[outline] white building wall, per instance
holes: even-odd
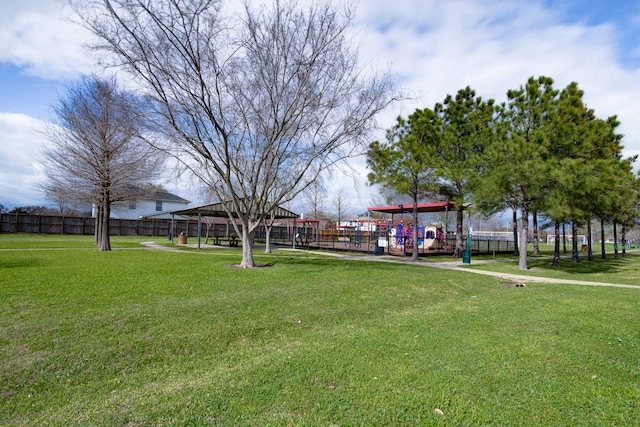
[[[154,217],[160,219],[170,219],[171,215],[167,212],[188,208],[188,202],[162,201],[162,205],[160,210],[156,210],[156,200],[137,200],[134,209],[130,209],[129,202],[123,202],[116,205],[112,206],[111,215],[112,218],[123,219],[137,219],[144,216],[155,215]],[[156,215],[163,212],[167,214],[164,215]]]

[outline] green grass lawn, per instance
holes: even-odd
[[[560,267],[552,267],[553,252],[543,252],[541,257],[528,256],[528,271],[519,271],[517,260],[511,256],[512,262],[501,262],[486,264],[474,264],[474,260],[489,259],[485,257],[472,257],[470,268],[507,273],[575,280],[634,285],[640,285],[640,251],[635,250],[627,250],[626,257],[622,257],[621,251],[616,259],[613,253],[607,253],[606,259],[602,260],[600,252],[594,254],[594,261],[588,261],[586,254],[581,252],[577,263],[572,262],[570,253],[566,255],[562,254]]]
[[[0,424],[11,426],[60,426],[217,425],[221,426],[554,425],[638,425],[640,421],[640,291],[632,289],[533,284],[525,288],[505,288],[500,279],[421,266],[316,258],[280,250],[269,256],[256,253],[256,260],[273,267],[249,270],[228,268],[241,260],[238,249],[179,253],[139,250],[136,239],[114,239],[115,252],[95,252],[90,238],[42,236],[0,235]],[[24,247],[71,248],[66,250],[12,250],[24,236]],[[635,259],[619,260],[620,271]]]
[[[92,237],[84,236],[67,235],[45,234],[0,234],[0,249],[92,249],[96,248]],[[121,248],[142,248],[141,241],[152,241],[158,237],[118,236],[112,236],[111,241],[112,247],[116,249]],[[157,241],[163,243],[168,240],[164,239]]]

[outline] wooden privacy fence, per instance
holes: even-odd
[[[17,214],[0,214],[0,233],[23,233],[46,234],[94,235],[95,218],[87,217],[74,217],[43,215]],[[171,220],[163,219],[144,219],[134,220],[110,219],[110,235],[133,236],[167,236],[171,226]],[[193,228],[185,220],[173,222],[177,233]],[[197,224],[193,223],[194,227],[197,231]],[[197,234],[196,230],[193,235]]]
[[[89,217],[72,217],[49,215],[15,214],[0,214],[0,233],[64,234],[73,235],[94,235],[95,218]],[[110,219],[110,234],[116,236],[168,236],[171,228],[171,219],[140,219],[136,220]],[[196,237],[198,233],[198,224],[196,220],[174,220],[174,227],[173,236],[178,236],[181,232],[190,237]],[[232,224],[222,224],[218,223],[210,225],[208,232],[208,237],[237,237]],[[291,240],[291,230],[286,226],[274,226],[271,233],[272,242],[283,242]],[[263,226],[257,230],[255,238],[264,241],[266,233]],[[207,235],[207,224],[201,224],[201,235],[204,239]]]

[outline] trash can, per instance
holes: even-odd
[[[188,240],[187,235],[183,232],[181,232],[178,236],[178,244],[182,245],[186,245]]]
[[[463,252],[463,264],[470,264],[471,254],[471,249],[464,249]]]

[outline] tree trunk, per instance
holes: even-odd
[[[617,258],[619,254],[618,249],[617,227],[617,223],[615,219],[613,223],[614,243],[614,257]]]
[[[242,240],[242,260],[240,264],[240,268],[255,268],[255,262],[253,256],[253,239],[254,231],[249,232],[248,224],[243,224],[241,236]]]
[[[577,226],[575,221],[576,220],[572,221],[572,260],[574,263],[578,263],[579,261],[577,231]]]
[[[601,231],[601,255],[602,259],[606,259],[606,255],[605,238],[605,234],[604,221],[601,217],[600,221]]]
[[[563,249],[563,253],[565,254],[567,253],[566,238],[566,225],[563,221],[562,228],[562,235]]]
[[[540,256],[539,244],[538,240],[539,234],[537,216],[537,211],[533,211],[533,255],[536,256]]]
[[[514,248],[513,252],[514,256],[518,256],[519,255],[519,251],[518,244],[519,246],[518,233],[518,232],[517,209],[513,206],[513,215],[512,224],[513,236]]]
[[[622,257],[626,257],[626,243],[627,245],[626,238],[626,225],[623,224],[621,233],[622,253]]]
[[[99,238],[99,245],[98,247],[100,251],[111,251],[110,238],[110,211],[111,205],[109,200],[108,202],[108,195],[103,202],[102,215],[102,223]]]
[[[273,225],[269,226],[268,227],[265,221],[265,253],[268,254],[272,253],[271,249],[270,238],[271,232]]]
[[[453,257],[457,258],[461,258],[463,254],[463,222],[464,212],[461,208],[457,211],[456,230],[456,244]]]
[[[208,242],[210,231],[210,227],[211,229],[212,225],[208,220],[206,223],[206,229],[205,244],[208,244]]]
[[[559,221],[555,221],[555,227],[554,231],[555,235],[554,244],[554,254],[552,266],[556,267],[560,267],[560,241],[559,237],[560,229],[560,225]]]
[[[523,205],[522,210],[521,224],[520,243],[519,266],[518,265],[519,270],[527,270],[527,256],[528,234],[528,217],[529,213],[527,207]]]
[[[587,239],[588,255],[588,259],[589,261],[593,261],[592,240],[592,222],[590,217],[587,222]]]

